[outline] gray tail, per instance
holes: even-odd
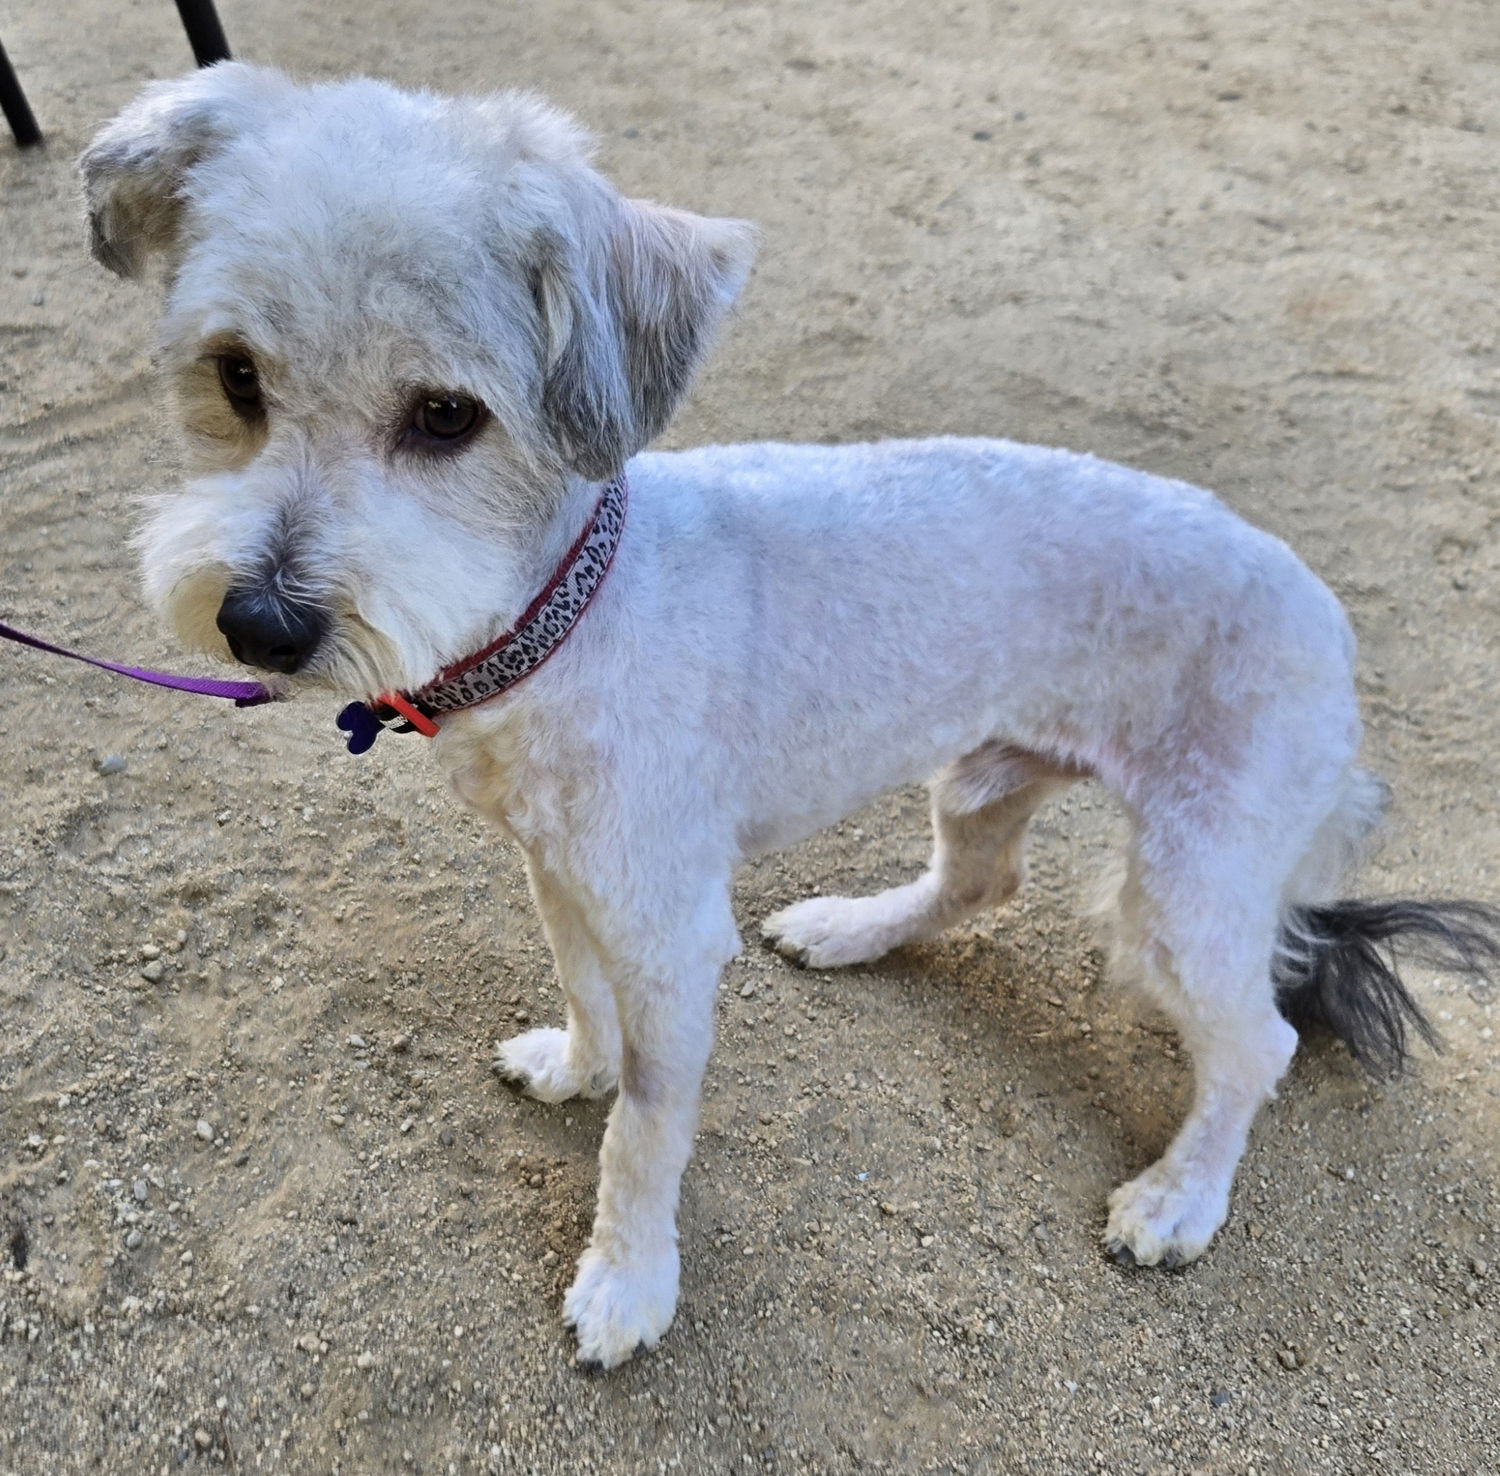
[[[1441,1049],[1441,1038],[1400,977],[1397,960],[1489,982],[1500,969],[1500,908],[1472,901],[1346,900],[1319,906],[1297,906],[1286,915],[1274,974],[1280,1012],[1294,1027],[1323,1026],[1342,1039],[1359,1062],[1375,1073],[1395,1073],[1405,1065],[1412,1032],[1434,1049]]]

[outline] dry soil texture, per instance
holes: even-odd
[[[1129,1273],[1100,1255],[1104,1194],[1159,1152],[1184,1104],[1188,1074],[1169,1034],[1105,991],[1077,906],[1117,824],[1104,797],[1082,789],[1042,820],[1033,887],[1012,909],[872,970],[803,975],[751,946],[728,972],[697,1160],[686,1189],[684,1303],[661,1351],[601,1380],[577,1373],[557,1313],[588,1216],[602,1108],[551,1109],[507,1094],[486,1069],[493,1041],[558,1009],[517,858],[445,795],[414,738],[349,759],[319,705],[236,714],[5,648],[0,683],[0,1472],[462,1472],[1467,1472],[1500,1470],[1500,1089],[1493,1000],[1436,978],[1420,981],[1450,1046],[1397,1084],[1367,1081],[1327,1043],[1311,1042],[1257,1131],[1226,1231],[1186,1274]],[[764,256],[740,317],[671,443],[979,431],[1068,444],[1202,482],[1295,544],[1348,602],[1361,637],[1371,756],[1397,792],[1391,839],[1361,884],[1372,892],[1500,894],[1496,783],[1500,485],[1500,29],[1492,0],[1350,0],[793,4],[567,0],[532,6],[225,2],[225,25],[242,54],[321,76],[361,70],[445,89],[540,88],[597,129],[605,165],[631,191],[759,221]],[[190,58],[168,3],[10,7],[2,31],[50,137],[46,151],[0,158],[0,617],[100,652],[166,664],[175,653],[137,601],[127,537],[135,495],[172,478],[170,437],[149,372],[153,295],[110,280],[85,257],[70,161],[102,118]],[[813,888],[870,888],[914,873],[926,851],[921,795],[908,792],[742,877],[743,924]]]

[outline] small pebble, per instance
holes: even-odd
[[[366,1039],[359,1034],[356,1033],[348,1035],[346,1044],[351,1048],[358,1050],[363,1050],[368,1048]]]
[[[200,1450],[208,1450],[212,1444],[212,1437],[206,1429],[200,1427],[195,1430],[194,1437],[195,1443]]]
[[[404,1053],[411,1047],[411,1035],[402,1033],[395,1036],[390,1043],[391,1052]]]
[[[211,1142],[215,1135],[214,1127],[210,1121],[201,1118],[196,1121],[195,1131],[198,1138],[206,1142]]]
[[[361,1351],[356,1359],[356,1364],[359,1369],[364,1370],[368,1370],[376,1366],[377,1360],[375,1355],[368,1351]]]
[[[161,980],[165,971],[165,964],[158,958],[143,964],[140,970],[141,976],[149,982],[157,982]]]
[[[124,773],[127,768],[127,760],[121,754],[109,754],[97,763],[98,772],[105,776],[112,776]]]
[[[140,946],[139,952],[141,959],[147,961],[158,959],[161,954],[161,948],[152,943],[146,943]]]
[[[138,1178],[133,1183],[132,1190],[134,1198],[138,1201],[143,1202],[147,1199],[148,1193],[148,1182],[143,1178]]]
[[[1298,1368],[1298,1359],[1296,1353],[1290,1349],[1280,1349],[1277,1355],[1278,1359],[1283,1367],[1290,1370]]]
[[[144,1238],[143,1233],[137,1228],[130,1231],[126,1237],[125,1242],[126,1248],[130,1250],[135,1250],[139,1248],[143,1242]]]

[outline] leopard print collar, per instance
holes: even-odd
[[[336,725],[347,734],[350,753],[364,753],[388,724],[398,731],[418,731],[430,737],[439,732],[435,717],[478,705],[508,691],[536,670],[561,646],[603,582],[613,561],[624,526],[628,499],[627,479],[623,473],[604,487],[593,514],[550,581],[510,630],[481,650],[449,666],[430,683],[415,692],[382,694],[371,703],[352,703],[339,714]]]

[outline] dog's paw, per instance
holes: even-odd
[[[1228,1215],[1228,1190],[1183,1175],[1159,1162],[1137,1177],[1114,1190],[1109,1199],[1110,1210],[1104,1238],[1106,1250],[1124,1264],[1173,1268],[1188,1264],[1202,1254]]]
[[[621,1365],[641,1349],[655,1347],[674,1317],[678,1293],[679,1261],[676,1244],[669,1244],[663,1251],[618,1263],[593,1245],[580,1256],[576,1278],[564,1301],[564,1322],[576,1331],[578,1364],[607,1370]]]
[[[606,1069],[587,1074],[580,1071],[569,1059],[569,1039],[566,1031],[558,1028],[536,1028],[508,1040],[498,1047],[493,1067],[500,1077],[532,1097],[548,1103],[558,1103],[578,1096],[601,1097],[613,1087],[614,1079]]]
[[[813,897],[778,911],[761,922],[761,935],[774,949],[802,967],[831,968],[872,961],[890,950],[900,939],[892,934],[891,920],[882,914],[882,898],[857,898]]]

